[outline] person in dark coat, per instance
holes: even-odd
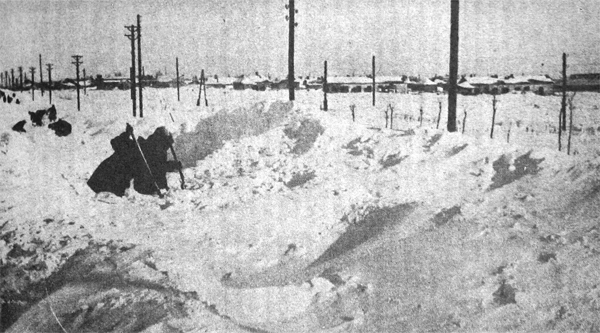
[[[114,151],[114,153],[100,164],[87,182],[88,186],[97,193],[102,192],[111,192],[118,196],[123,196],[130,183],[133,178],[135,159],[139,154],[131,135],[132,130],[131,126],[127,125],[126,131],[111,140],[111,145]]]
[[[60,119],[57,121],[49,124],[47,128],[54,130],[55,134],[60,137],[67,136],[71,134],[72,130],[72,125],[68,122],[62,119]]]
[[[54,103],[51,107],[46,110],[46,114],[48,115],[48,118],[50,122],[53,122],[57,120],[57,114],[56,109],[54,105]]]
[[[18,132],[24,133],[27,131],[24,128],[25,123],[26,125],[26,120],[22,120],[18,122],[12,127],[12,130]]]
[[[165,127],[158,127],[153,134],[146,139],[142,138],[138,139],[139,145],[143,152],[149,167],[152,173],[151,176],[142,160],[138,160],[137,166],[134,173],[134,189],[138,192],[144,194],[156,194],[159,192],[156,188],[169,190],[166,177],[166,172],[174,172],[181,168],[181,163],[178,161],[167,161],[167,152],[173,143],[173,138],[168,132]]]
[[[164,127],[157,128],[153,134],[146,139],[141,137],[138,139],[139,147],[143,152],[143,158],[132,137],[133,128],[128,124],[125,132],[110,141],[115,153],[100,164],[91,177],[87,184],[97,193],[102,192],[111,192],[119,196],[123,196],[125,191],[129,186],[132,178],[134,182],[134,188],[138,193],[151,195],[160,193],[162,189],[168,190],[166,173],[176,171],[181,167],[181,163],[177,161],[167,161],[167,151],[173,143],[172,137]]]

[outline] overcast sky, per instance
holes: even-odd
[[[38,54],[42,54],[44,64],[50,62],[54,64],[53,77],[75,76],[71,55],[80,54],[88,74],[107,74],[116,71],[127,72],[130,64],[130,42],[125,36],[125,25],[134,24],[138,13],[142,16],[142,58],[147,74],[158,70],[175,72],[175,56],[179,57],[180,71],[188,75],[198,74],[202,67],[210,74],[231,75],[257,72],[282,77],[287,74],[287,47],[288,39],[285,0],[18,0],[0,1],[1,10],[0,31],[2,42],[0,53],[0,70],[22,67],[38,66]],[[370,73],[372,54],[377,58],[377,72],[381,75],[401,74],[418,75],[448,74],[450,0],[296,0],[298,26],[296,33],[296,75],[322,75],[323,60],[328,60],[329,73],[341,75]],[[548,74],[559,77],[562,51],[569,54],[569,73],[600,72],[600,0],[462,0],[460,6],[460,30],[459,73],[496,74]]]

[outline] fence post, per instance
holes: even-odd
[[[385,128],[388,128],[388,123],[389,115],[388,113],[389,109],[387,109],[384,111],[385,123]]]
[[[19,71],[19,89],[22,93],[23,89],[23,67],[21,66],[18,67]]]
[[[178,103],[180,100],[180,91],[179,76],[179,72],[178,57],[176,57],[176,81],[177,93],[177,97]]]
[[[570,155],[571,145],[571,139],[573,126],[572,121],[573,123],[573,112],[574,108],[573,101],[574,98],[576,93],[575,92],[569,97],[568,101],[570,113],[569,120],[569,133],[568,138],[567,151],[568,155]]]
[[[32,99],[34,102],[35,98],[35,67],[30,67],[31,78],[31,82],[32,88],[31,86]]]
[[[324,61],[324,79],[323,83],[324,101],[324,111],[328,111],[328,107],[327,94],[328,90],[327,79],[327,61]]]
[[[497,95],[493,94],[493,111],[491,129],[490,138],[493,139],[493,135],[495,123],[496,109],[496,102],[497,104],[496,96]]]
[[[436,129],[439,129],[439,125],[441,117],[442,107],[442,101],[440,100],[438,101],[439,107],[438,118],[437,120]]]

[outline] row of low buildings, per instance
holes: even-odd
[[[549,95],[562,90],[562,82],[543,75],[533,76],[516,76],[510,75],[505,77],[489,76],[464,76],[458,82],[458,92],[466,95],[489,94],[522,93],[531,92],[542,95]],[[447,90],[447,78],[437,77],[431,79],[405,76],[375,76],[375,88],[378,92],[389,93],[426,92],[441,93]],[[235,77],[220,77],[216,75],[207,77],[204,81],[208,87],[237,89],[235,90],[251,89],[261,91],[267,90],[288,89],[288,79],[275,79],[255,73],[251,75],[243,75]],[[329,93],[349,93],[372,92],[374,83],[372,77],[360,76],[332,76],[327,78],[327,89]],[[567,84],[567,91],[593,91],[600,92],[600,74],[573,74],[568,77]],[[106,78],[98,76],[94,79],[90,78],[80,80],[80,87],[95,87],[102,90],[123,89],[130,89],[130,78],[118,76]],[[159,88],[172,87],[177,86],[177,80],[174,76],[159,75],[155,76],[143,76],[143,86]],[[322,90],[324,85],[324,78],[297,77],[294,81],[295,89]],[[57,89],[72,89],[77,87],[74,79],[65,79],[53,82],[51,88],[47,82],[34,84],[38,87]],[[196,77],[191,79],[180,76],[179,85],[199,84]],[[25,90],[31,89],[31,81],[26,81],[23,86],[18,88]]]
[[[329,93],[349,93],[372,92],[374,85],[378,92],[391,93],[406,93],[410,91],[421,92],[442,93],[448,89],[447,78],[438,77],[431,79],[410,78],[406,76],[375,76],[375,83],[371,77],[357,76],[335,76],[327,78],[327,89]],[[466,95],[489,94],[524,93],[530,92],[542,95],[550,95],[562,90],[562,80],[554,80],[548,76],[541,75],[533,76],[518,76],[511,75],[501,78],[497,77],[465,76],[458,81],[458,92]],[[254,75],[232,78],[219,79],[213,78],[207,81],[207,85],[225,87],[230,86],[234,89],[252,89],[256,90],[279,89],[288,89],[288,80],[271,80],[267,77]],[[590,91],[600,92],[600,74],[572,74],[567,81],[567,90]],[[311,79],[307,77],[295,79],[295,88],[300,89],[323,89],[324,83],[323,78]]]

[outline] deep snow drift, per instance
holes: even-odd
[[[74,92],[57,92],[54,97],[58,115],[73,124],[73,134],[60,138],[44,127],[25,126],[26,134],[9,130],[29,112],[47,106],[37,94],[35,103],[21,93],[22,105],[0,105],[5,120],[0,128],[1,202],[0,258],[2,266],[3,323],[12,324],[10,332],[79,331],[214,332],[218,331],[285,332],[504,331],[588,331],[598,327],[599,279],[600,162],[597,146],[599,94],[577,94],[574,122],[580,130],[573,137],[573,157],[557,151],[556,133],[550,133],[561,103],[559,96],[500,95],[494,140],[489,139],[491,96],[459,97],[459,110],[468,110],[465,135],[435,129],[440,101],[445,109],[445,100],[435,95],[379,94],[377,107],[370,106],[370,94],[329,95],[330,112],[320,111],[321,91],[300,91],[294,104],[283,102],[287,92],[261,92],[208,89],[210,107],[195,107],[195,87],[184,87],[180,104],[173,89],[147,89],[144,119],[131,117],[128,91],[90,91],[82,100],[82,111],[76,112]],[[94,193],[84,184],[97,165],[112,153],[109,140],[123,131],[129,121],[138,135],[146,136],[162,124],[174,133],[178,156],[184,163],[187,188],[181,191],[177,174],[169,174],[170,192],[162,199],[129,191],[124,198]],[[395,111],[394,129],[385,129],[384,111],[390,103]],[[349,105],[356,105],[356,124],[351,121]]]

